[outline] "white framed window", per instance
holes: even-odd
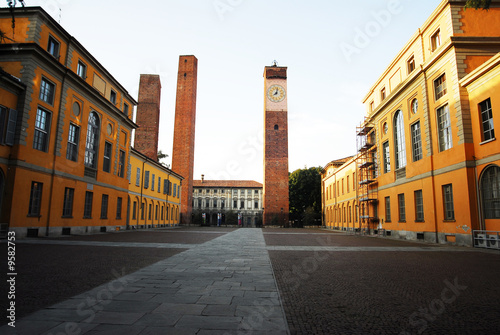
[[[55,84],[52,83],[45,78],[42,78],[41,81],[40,88],[40,92],[39,99],[53,106],[55,94]]]
[[[419,160],[422,159],[422,149],[421,136],[420,121],[418,121],[411,125],[412,148],[412,154],[413,160],[414,162]]]
[[[437,109],[438,134],[439,144],[439,150],[442,151],[452,148],[452,135],[449,107],[447,104]]]
[[[80,60],[78,61],[77,70],[77,75],[84,79],[88,78],[87,77],[87,65]]]
[[[53,56],[56,58],[59,58],[60,44],[53,36],[49,36],[47,51]]]
[[[396,169],[402,168],[406,166],[406,150],[405,139],[404,122],[402,110],[398,110],[394,118],[394,137],[396,160]]]
[[[33,148],[42,151],[46,152],[48,150],[48,146],[50,129],[51,117],[51,113],[39,107],[37,111],[35,123],[35,128],[33,144]]]
[[[481,123],[481,127],[482,141],[487,141],[491,140],[495,138],[493,118],[490,97],[479,104],[480,117]]]

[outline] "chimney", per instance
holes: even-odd
[[[204,174],[202,174],[201,177],[201,182],[204,183]]]

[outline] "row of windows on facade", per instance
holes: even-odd
[[[89,168],[97,169],[97,158],[99,146],[99,136],[101,123],[97,112],[91,112],[89,116],[86,139],[84,165]],[[47,152],[49,147],[50,132],[52,117],[52,113],[48,110],[39,106],[36,113],[33,144],[33,148],[43,152]],[[0,143],[12,146],[14,143],[15,132],[17,120],[17,111],[0,106]],[[66,159],[77,162],[78,156],[80,137],[80,126],[70,122],[69,128],[67,144]],[[52,103],[54,96],[54,85],[49,83],[42,78],[40,93],[40,100],[47,102]],[[109,173],[111,169],[111,162],[113,147],[112,143],[105,141],[103,163],[102,170]],[[125,158],[126,154],[124,150],[120,150],[118,162],[118,177],[125,177]],[[122,132],[121,136],[126,136],[126,133]],[[122,141],[126,144],[126,138]]]
[[[485,169],[481,177],[480,186],[483,214],[485,219],[500,219],[500,167],[494,165]],[[442,186],[442,195],[444,220],[455,220],[455,214],[453,196],[453,188],[452,184],[447,184]],[[424,222],[423,190],[415,190],[413,193],[413,201],[415,213],[415,222]],[[397,194],[398,222],[406,222],[406,208],[405,193]],[[386,222],[392,222],[391,207],[391,201],[390,196],[384,198]]]
[[[226,204],[224,200],[217,201],[215,198],[212,202],[208,198],[204,201],[200,199],[194,199],[192,205],[195,208],[210,208],[210,203],[212,206],[212,208],[220,208],[222,209],[226,208]],[[245,208],[245,201],[243,200],[240,201],[240,205],[238,208],[238,201],[234,199],[232,209],[247,209],[252,209],[252,202],[248,200],[247,207]],[[259,209],[259,202],[254,200],[254,204],[253,209]]]
[[[156,203],[154,213],[154,220],[157,221],[161,220],[162,221],[169,220],[169,211],[170,207],[168,206],[165,208],[164,204],[160,206]],[[171,208],[170,213],[170,221],[178,220],[179,218],[178,208]],[[137,215],[138,205],[137,201],[134,200],[132,210],[132,219],[135,220],[137,219]],[[153,204],[149,204],[147,214],[147,220],[152,221],[153,219]],[[145,203],[142,203],[140,210],[140,219],[144,221],[146,216],[145,213]]]
[[[161,193],[162,180],[160,176],[156,177],[155,174],[151,174],[149,171],[145,171],[144,180],[144,188],[147,189],[151,187],[151,191],[155,191],[155,185],[157,185],[156,189],[158,193]],[[167,195],[171,195],[178,198],[180,197],[181,186],[174,183],[167,179],[163,179],[163,194]],[[140,187],[141,183],[141,169],[137,167],[136,174],[136,186]],[[152,179],[150,181],[150,174]]]
[[[60,43],[57,39],[52,36],[49,36],[47,51],[54,57],[59,60],[60,54]],[[77,66],[77,75],[83,79],[87,79],[87,65],[80,59]],[[116,106],[117,100],[117,92],[112,89],[110,91],[110,95],[109,99],[112,104]],[[51,104],[52,102],[55,90],[55,85],[45,80],[47,85],[52,85],[48,89],[52,88],[52,99],[49,99],[49,101],[43,100]],[[129,109],[129,105],[126,103],[124,103],[123,112],[126,115],[128,115]]]
[[[226,193],[230,193],[230,190],[226,190],[222,189],[220,190],[216,189],[210,190],[211,189],[204,190],[206,189],[197,190],[199,189],[194,189],[193,192],[195,194],[199,193],[202,194],[218,194],[218,193],[222,194]],[[252,190],[240,190],[240,194],[246,194],[249,196],[251,196],[252,192]],[[235,196],[238,194],[238,190],[233,190],[233,196]],[[254,195],[258,195],[259,194],[259,190],[253,190]]]
[[[351,192],[350,183],[350,179],[352,179],[352,191],[356,190],[356,173],[354,172],[351,177],[350,175],[349,175],[342,179],[337,181],[335,187],[335,183],[332,184],[326,187],[325,194],[326,200],[330,200],[336,197],[337,193],[339,196],[345,194],[345,189],[347,189],[347,193]],[[344,186],[346,185],[347,187]]]
[[[441,38],[440,29],[438,28],[436,32],[431,35],[431,51],[435,51],[441,44]],[[407,77],[415,70],[416,66],[415,59],[414,55],[412,55],[407,59],[406,63]],[[385,86],[380,89],[380,100],[381,102],[385,100],[387,96],[387,94]],[[440,93],[435,95],[437,101],[442,95],[446,94],[446,87],[441,85],[440,89]],[[370,113],[375,109],[375,102],[371,100],[370,105]],[[444,77],[440,79],[446,79]]]
[[[28,216],[40,217],[40,214],[43,190],[43,183],[34,181],[32,181],[31,188],[28,211]],[[65,218],[73,218],[73,209],[75,189],[73,188],[66,187],[64,193],[62,217]],[[84,210],[83,219],[92,219],[93,203],[93,192],[89,191],[86,191],[83,207]],[[102,193],[100,219],[108,219],[108,211],[109,195]],[[122,219],[122,197],[117,197],[116,208],[116,219]]]

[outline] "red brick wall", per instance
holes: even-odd
[[[195,135],[196,104],[197,86],[197,71],[198,61],[195,56],[180,56],[179,64],[176,103],[174,135],[172,161],[172,170],[179,174],[185,178],[182,183],[181,200],[181,206],[182,224],[187,224],[191,222],[192,204],[193,178]]]
[[[288,134],[287,111],[271,111],[266,108],[264,119],[265,132],[264,147],[264,225],[270,225],[274,223],[284,227],[288,224],[289,214],[289,204],[288,149]],[[274,67],[266,67],[265,74],[266,79],[275,78],[286,79],[286,68]],[[275,125],[279,127],[275,131]],[[273,222],[274,217],[276,218]]]
[[[160,105],[161,85],[159,75],[141,74],[140,79],[138,103],[137,109],[136,122],[139,126],[135,133],[134,148],[153,160],[157,161],[159,124],[160,112]]]

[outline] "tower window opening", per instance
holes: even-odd
[[[274,126],[274,130],[279,130],[279,126],[277,124],[275,125]]]

